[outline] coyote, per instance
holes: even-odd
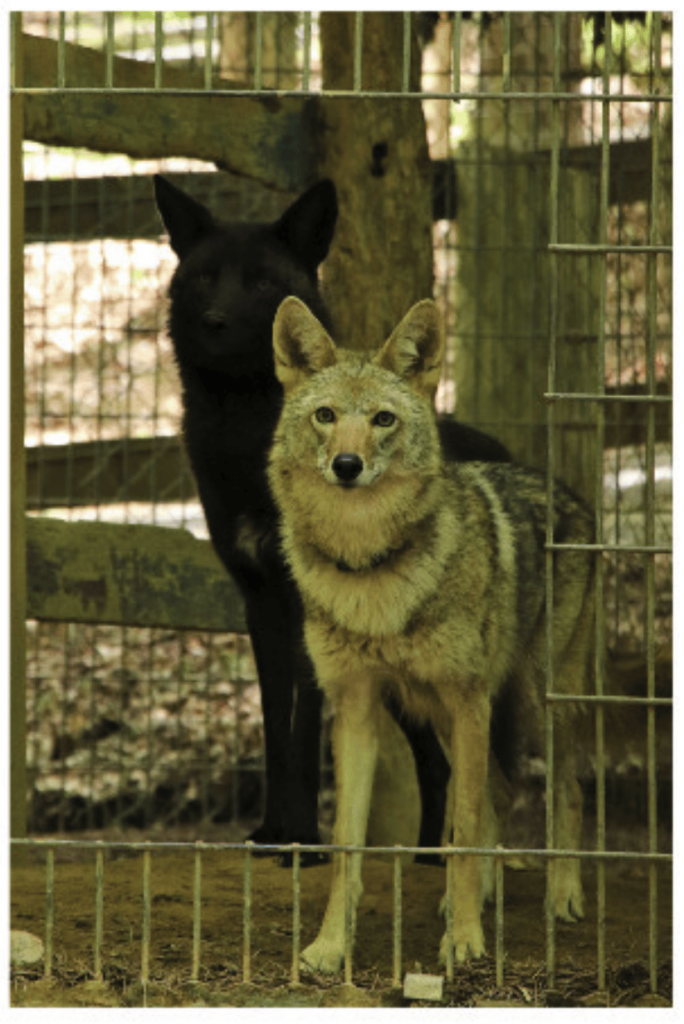
[[[337,350],[326,330],[301,301],[290,296],[280,305],[273,327],[275,369],[286,395],[269,460],[269,481],[281,514],[281,544],[304,604],[305,640],[320,685],[332,702],[337,808],[334,843],[364,845],[378,744],[378,707],[388,695],[416,720],[432,722],[450,756],[453,779],[447,815],[455,847],[477,847],[490,842],[493,813],[488,778],[488,741],[492,703],[509,686],[527,719],[542,718],[547,668],[547,597],[545,581],[546,476],[513,463],[444,463],[432,403],[443,357],[444,334],[437,306],[428,299],[414,306],[373,358]],[[577,696],[585,692],[592,659],[594,593],[592,553],[573,547],[593,541],[593,515],[580,499],[559,482],[553,486],[553,542],[569,546],[554,553],[552,609],[553,691]],[[574,767],[576,710],[573,703],[556,702],[554,814],[556,849],[578,849],[581,829],[581,794]],[[450,940],[457,963],[485,952],[480,909],[487,889],[482,856],[458,854],[450,893],[453,931],[441,944],[443,960]],[[339,971],[344,957],[344,881],[338,856],[326,913],[318,938],[302,953],[305,966],[325,972]],[[583,897],[578,858],[551,859],[546,893],[555,914],[564,921],[583,917]],[[349,882],[354,913],[362,891],[360,855],[353,855]]]

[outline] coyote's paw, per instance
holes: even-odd
[[[454,961],[460,964],[465,962],[469,959],[476,959],[484,955],[485,951],[484,935],[480,924],[478,920],[468,925],[462,924],[453,928]],[[446,964],[448,935],[446,933],[441,940],[439,959],[442,965]]]
[[[560,861],[554,865],[549,882],[547,898],[551,903],[555,917],[562,921],[573,923],[584,918],[583,899],[583,893],[580,875],[580,866],[578,861],[571,861],[567,863]]]
[[[337,973],[341,970],[344,959],[344,950],[335,942],[319,937],[302,952],[300,959],[300,967],[304,970],[310,972],[318,972],[326,974],[332,974]]]

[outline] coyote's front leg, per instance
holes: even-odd
[[[341,845],[364,845],[366,838],[369,810],[378,749],[377,704],[371,696],[372,684],[367,680],[355,680],[346,691],[344,685],[336,686],[336,692],[342,695],[335,707],[332,733],[336,792],[336,817],[333,843]],[[326,973],[335,973],[341,969],[345,952],[345,884],[342,853],[337,853],[334,859],[332,885],[324,920],[317,938],[302,953],[302,967]],[[361,854],[354,854],[348,859],[350,876],[347,882],[350,892],[354,928],[356,908],[362,892],[361,869]]]
[[[453,813],[453,845],[459,847],[474,847],[482,845],[486,817],[490,703],[486,688],[478,689],[474,683],[468,693],[460,699],[455,710],[452,731]],[[456,962],[462,963],[469,957],[477,958],[484,953],[485,947],[481,919],[483,894],[481,858],[473,855],[457,856],[452,875],[451,902],[452,940]],[[440,952],[440,960],[446,960],[448,935],[444,935]]]

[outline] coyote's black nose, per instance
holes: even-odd
[[[332,468],[338,479],[343,483],[352,483],[359,475],[363,469],[363,461],[358,455],[351,453],[343,453],[338,455],[333,459]]]

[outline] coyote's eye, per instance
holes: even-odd
[[[335,420],[335,413],[331,408],[323,406],[316,409],[314,416],[319,423],[333,423]]]
[[[377,413],[373,419],[373,424],[382,427],[389,427],[393,425],[396,419],[396,415],[387,410],[382,410]]]

